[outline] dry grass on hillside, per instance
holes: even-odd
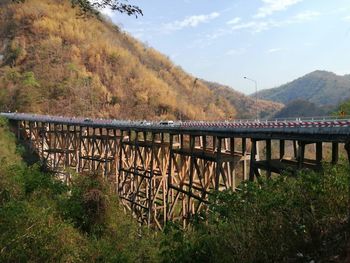
[[[72,9],[68,0],[29,0],[22,4],[12,4],[8,1],[2,3],[0,19],[0,53],[3,57],[0,61],[0,103],[2,110],[13,110],[66,115],[90,115],[96,117],[164,119],[225,119],[229,116],[236,116],[236,109],[222,96],[217,96],[202,83],[197,83],[194,88],[194,77],[187,74],[159,52],[140,43],[111,23],[93,18],[80,18],[76,15],[77,10]]]

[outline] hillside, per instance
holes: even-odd
[[[256,116],[256,111],[255,98],[252,98],[232,89],[233,88],[216,83],[206,81],[202,80],[203,83],[209,87],[209,89],[213,91],[216,96],[221,97],[221,96],[226,97],[229,102],[235,107],[237,111],[237,115],[241,118],[252,118]],[[265,100],[258,100],[258,107],[260,114],[260,118],[268,118],[278,111],[283,108],[283,104]]]
[[[350,75],[340,76],[330,72],[324,71],[315,71],[291,82],[276,88],[265,90],[259,92],[259,97],[268,100],[279,102],[286,104],[292,101],[301,99],[313,103],[317,106],[334,106],[347,99],[350,98]]]
[[[194,83],[195,77],[191,76],[175,65],[165,56],[138,41],[107,20],[100,20],[94,17],[82,18],[77,9],[72,9],[69,0],[29,0],[21,4],[14,4],[9,0],[1,0],[0,7],[0,110],[65,115],[75,115],[127,119],[214,119],[241,118],[235,107],[246,98],[241,95],[236,98],[234,91],[228,100],[227,95],[215,91],[202,82]],[[248,102],[247,107],[253,107]]]
[[[327,113],[326,109],[319,107],[318,107],[313,103],[303,100],[296,100],[287,104],[287,105],[274,115],[274,118],[280,118],[301,117],[310,117],[327,115]]]

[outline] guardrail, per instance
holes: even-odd
[[[69,117],[19,113],[0,113],[0,115],[9,119],[18,120],[39,121],[43,122],[72,123],[84,125],[103,125],[123,127],[137,127],[162,128],[166,127],[179,128],[219,128],[227,128],[229,129],[240,128],[294,128],[298,127],[302,128],[321,127],[350,127],[350,116],[336,117],[338,116],[321,116],[306,118],[291,118],[268,120],[241,120],[219,121],[164,121],[160,122],[141,120],[127,120],[105,119],[94,119],[78,117]]]

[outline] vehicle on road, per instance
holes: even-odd
[[[159,125],[167,126],[171,126],[174,125],[174,121],[161,121],[160,120]]]

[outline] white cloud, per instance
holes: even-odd
[[[241,20],[241,18],[239,17],[235,17],[235,18],[227,22],[226,24],[231,25],[239,23]]]
[[[347,16],[342,19],[345,21],[350,21],[350,16]]]
[[[312,20],[320,16],[321,14],[320,12],[314,11],[304,11],[306,12],[302,12],[298,14],[293,17],[293,20],[298,21],[305,21]]]
[[[221,28],[217,29],[212,33],[206,35],[206,39],[207,38],[211,40],[214,40],[220,38],[218,37],[222,37],[228,35],[232,33],[232,31],[233,30],[224,28]]]
[[[243,30],[245,29],[250,30],[254,33],[257,33],[268,30],[269,29],[272,27],[276,27],[277,26],[276,22],[272,21],[258,21],[260,22],[253,21],[249,21],[251,22],[242,23],[234,25],[231,29],[234,31]]]
[[[307,11],[296,14],[295,16],[294,16],[290,18],[282,20],[275,20],[271,19],[265,20],[254,20],[242,23],[238,23],[233,25],[231,28],[232,31],[245,30],[243,29],[249,30],[253,33],[259,33],[268,30],[272,28],[276,28],[290,25],[294,24],[298,24],[314,20],[319,17],[322,13],[315,11]]]
[[[287,8],[300,2],[304,0],[262,0],[262,1],[264,4],[258,11],[256,15],[253,17],[258,18],[264,18],[276,12],[286,10]]]
[[[267,49],[267,53],[275,53],[278,52],[285,51],[288,49],[282,48],[272,48],[268,50]]]
[[[237,49],[232,49],[227,51],[226,54],[226,55],[233,56],[244,54],[246,52],[246,48],[239,48]]]
[[[178,30],[189,27],[196,27],[200,24],[209,22],[209,21],[214,19],[220,16],[220,13],[216,12],[213,12],[213,13],[205,15],[196,15],[188,17],[181,21],[175,21],[171,23],[165,24],[165,28],[168,30]]]

